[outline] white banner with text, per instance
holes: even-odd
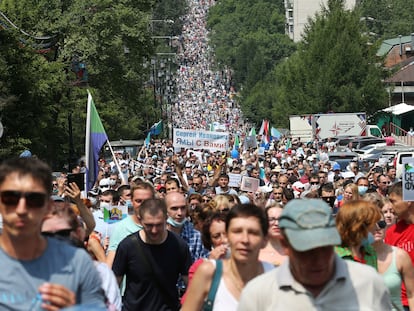
[[[178,148],[195,149],[193,150],[201,149],[215,151],[228,151],[229,132],[204,131],[200,130],[192,130],[173,128],[173,144],[174,148]]]

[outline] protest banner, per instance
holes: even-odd
[[[256,178],[245,176],[243,176],[241,181],[241,185],[240,190],[250,192],[255,192],[258,190],[260,181]]]
[[[240,174],[230,173],[228,174],[229,178],[229,182],[228,186],[231,187],[238,188],[240,187],[242,175]]]
[[[414,201],[414,158],[410,157],[410,158],[407,157],[402,159],[403,166],[402,179],[403,197],[403,201]]]
[[[228,151],[229,132],[217,132],[197,130],[190,130],[174,128],[173,131],[173,144],[174,148],[182,148],[198,150],[202,149],[206,150],[215,151]]]

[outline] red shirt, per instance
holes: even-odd
[[[385,243],[404,249],[409,255],[414,265],[414,224],[408,224],[403,220],[401,220],[395,224],[388,229],[387,228],[385,239]],[[402,284],[402,291],[401,295],[402,299],[402,303],[404,306],[408,306],[408,301],[407,299],[405,286],[406,285]]]

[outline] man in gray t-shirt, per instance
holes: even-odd
[[[0,310],[54,310],[72,306],[76,304],[104,306],[104,297],[99,276],[91,260],[85,251],[71,246],[64,242],[42,236],[41,231],[42,221],[51,209],[53,202],[50,198],[52,181],[52,172],[46,164],[36,158],[18,158],[4,161],[0,166],[0,212],[3,218],[3,231],[0,237],[0,261],[2,265],[0,276]]]

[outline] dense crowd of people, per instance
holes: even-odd
[[[0,166],[0,211],[3,223],[0,238],[0,254],[3,270],[0,279],[0,309],[9,310],[227,310],[414,310],[414,204],[403,200],[401,181],[391,163],[381,162],[373,164],[350,161],[346,168],[329,159],[328,152],[336,149],[334,141],[305,143],[283,136],[261,148],[262,135],[248,135],[249,125],[244,119],[234,97],[230,70],[214,71],[212,51],[208,44],[205,16],[212,1],[189,0],[189,13],[184,20],[180,66],[177,76],[179,99],[172,109],[173,128],[226,131],[233,135],[228,144],[233,147],[235,134],[240,138],[239,145],[225,150],[176,148],[171,140],[154,139],[137,154],[117,153],[115,159],[99,159],[97,181],[92,189],[84,189],[82,184],[68,180],[68,172],[53,173],[47,164],[27,153],[5,161]],[[83,162],[69,173],[78,174],[87,171]]]

